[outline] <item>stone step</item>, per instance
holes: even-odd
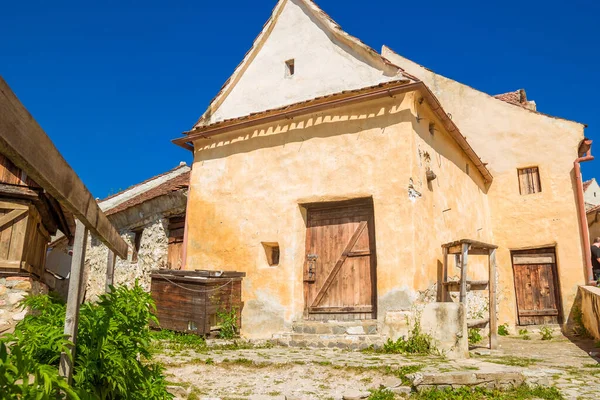
[[[361,350],[366,349],[372,346],[377,347],[381,347],[384,342],[383,338],[378,335],[351,335],[345,334],[341,335],[323,334],[282,333],[273,335],[273,340],[279,344],[284,346],[310,348],[336,348],[354,350]]]

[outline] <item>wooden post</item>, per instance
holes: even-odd
[[[496,311],[497,291],[496,268],[496,249],[491,249],[489,255],[489,318],[490,340],[490,349],[496,349],[498,344],[497,334],[498,326],[497,315]]]
[[[463,243],[462,248],[461,276],[460,285],[460,302],[465,304],[465,312],[466,310],[467,285],[468,274],[467,272],[468,264],[468,254],[470,245],[466,243]]]
[[[82,280],[88,232],[87,228],[82,222],[76,219],[76,227],[70,275],[69,287],[66,313],[64,333],[74,345],[69,347],[70,357],[64,352],[61,354],[59,370],[61,376],[66,377],[70,384],[72,380],[73,370],[73,364],[75,356],[75,347],[80,304],[79,300],[82,289]]]
[[[447,287],[443,284],[447,282],[448,270],[448,248],[443,248],[443,257],[441,269],[438,273],[438,279],[437,302],[447,302]]]
[[[116,256],[114,252],[112,250],[108,249],[107,267],[105,292],[108,293],[110,292],[110,286],[112,286],[114,281],[114,269],[116,261]]]

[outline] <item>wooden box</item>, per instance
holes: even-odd
[[[235,308],[237,317],[237,328],[241,329],[241,313],[243,305],[241,298],[241,286],[244,273],[229,271],[191,271],[157,270],[151,273],[151,293],[156,305],[160,328],[199,335],[207,335],[218,326],[217,311],[229,312]]]

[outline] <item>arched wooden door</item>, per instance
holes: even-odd
[[[304,291],[307,316],[311,319],[331,319],[350,320],[375,318],[376,306],[376,253],[375,248],[373,207],[371,201],[360,201],[308,206],[306,246],[306,258],[304,274]]]

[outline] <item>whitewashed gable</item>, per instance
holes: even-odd
[[[344,32],[309,0],[282,0],[275,9],[271,19],[255,42],[253,48],[217,97],[199,122],[198,126],[217,122],[308,100],[321,96],[370,86],[400,78],[401,71],[376,54],[370,54],[372,50]],[[294,60],[294,75],[289,77],[286,64],[290,60]]]

